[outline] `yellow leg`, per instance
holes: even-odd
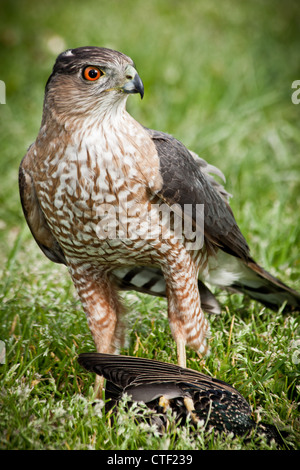
[[[196,413],[195,412],[194,403],[192,399],[193,398],[186,397],[185,396],[184,401],[185,406],[189,413],[191,417],[193,422],[195,423],[199,422],[199,419]]]
[[[162,407],[164,412],[169,408],[170,404],[169,400],[163,395],[162,395],[159,400],[159,406]]]
[[[97,375],[96,376],[94,388],[95,398],[100,399],[104,398],[103,397],[104,383],[104,377]]]
[[[177,343],[177,361],[179,366],[181,367],[186,368],[186,355],[185,342],[183,339],[179,339],[176,343]]]

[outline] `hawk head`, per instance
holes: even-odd
[[[127,56],[119,52],[110,49],[97,47],[82,47],[67,50],[58,56],[46,85],[44,107],[44,115],[50,112],[58,121],[64,121],[73,117],[99,117],[122,103],[126,103],[127,94],[138,93],[143,97],[144,91],[143,83],[136,70],[133,61]]]

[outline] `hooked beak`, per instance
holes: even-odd
[[[139,93],[142,99],[144,95],[144,88],[143,83],[135,68],[130,65],[129,64],[126,68],[126,82],[122,89],[125,93],[130,94]]]

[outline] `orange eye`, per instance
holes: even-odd
[[[96,67],[92,66],[87,66],[83,71],[83,77],[87,80],[91,81],[95,81],[99,79],[100,77],[104,75],[104,72]]]

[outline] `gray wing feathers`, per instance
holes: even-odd
[[[220,248],[226,252],[243,259],[247,262],[251,260],[248,246],[236,222],[231,209],[226,199],[220,193],[220,189],[217,191],[211,181],[212,177],[208,178],[201,168],[205,166],[203,161],[198,164],[193,156],[182,143],[171,136],[158,131],[148,130],[149,133],[156,147],[160,162],[160,169],[163,182],[163,188],[158,192],[158,196],[171,205],[177,203],[184,209],[184,204],[192,204],[195,211],[197,204],[204,204],[204,236],[206,241],[216,248]]]
[[[223,180],[224,184],[227,181],[222,171],[213,165],[210,164],[200,157],[193,151],[189,150],[190,153],[193,157],[196,163],[199,167],[201,171],[205,174],[207,179],[214,188],[226,202],[230,202],[229,201],[232,195],[225,190],[224,186],[217,181],[212,175],[216,175]]]

